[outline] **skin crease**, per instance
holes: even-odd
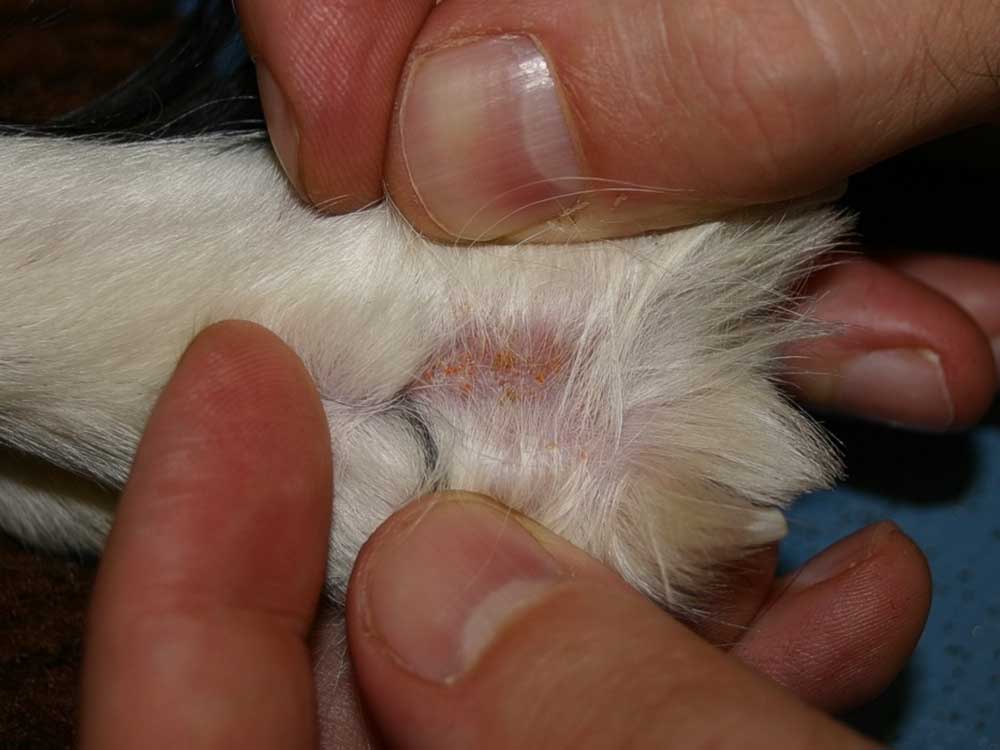
[[[317,394],[300,362],[278,338],[252,323],[227,322],[207,328],[191,345],[155,408],[144,436],[98,576],[86,646],[81,735],[83,747],[312,747],[318,738],[309,644],[333,648],[331,626],[322,620],[310,639],[322,577],[330,512],[329,433]],[[339,659],[319,661],[315,678],[322,687],[315,699],[323,710],[339,709],[336,747],[364,747],[369,730],[404,747],[469,747],[504,747],[532,736],[571,737],[582,731],[575,700],[602,701],[613,720],[602,731],[649,741],[649,746],[745,748],[748,737],[771,737],[778,716],[795,747],[874,747],[732,660],[639,596],[596,562],[555,536],[535,530],[547,552],[573,574],[554,594],[520,613],[463,681],[449,688],[418,680],[385,655],[384,643],[365,629],[367,601],[380,590],[371,553],[385,540],[406,539],[415,519],[442,502],[459,510],[448,538],[460,538],[468,527],[461,515],[493,501],[456,494],[412,503],[382,526],[363,553],[349,591],[348,626],[352,649],[374,726],[364,723]],[[929,607],[929,575],[921,552],[892,524],[879,524],[841,541],[786,579],[773,581],[773,553],[763,552],[752,575],[767,593],[761,601],[740,603],[747,625],[713,633],[743,661],[820,708],[838,710],[876,694],[898,672],[914,646]],[[684,715],[671,708],[645,735],[645,719],[658,712],[655,696],[674,701],[684,695]],[[420,575],[404,544],[394,563]],[[560,653],[582,648],[581,637],[593,659],[566,659]],[[682,719],[707,713],[727,719],[706,724]],[[543,698],[531,691],[544,690],[551,712],[536,710]],[[498,707],[495,713],[468,710],[471,704]],[[187,470],[180,476],[170,467],[180,457]],[[639,651],[619,648],[628,643],[647,644]],[[562,709],[551,703],[559,695],[567,697]],[[712,733],[726,726],[730,739]],[[405,705],[425,707],[415,715]]]
[[[942,14],[939,2],[818,3],[710,2],[445,1],[356,3],[344,0],[242,1],[239,7],[252,48],[274,84],[263,87],[274,143],[299,192],[326,210],[347,211],[379,199],[382,184],[415,227],[446,240],[423,206],[402,163],[396,94],[418,56],[484,34],[531,33],[556,71],[585,176],[665,187],[664,207],[645,205],[633,222],[589,223],[634,231],[717,216],[736,206],[772,202],[806,194],[918,142],[984,119],[996,96],[989,76],[971,74],[997,52],[987,34],[1000,20],[1000,8],[985,0],[963,4],[963,13]],[[561,548],[579,567],[573,586],[510,625],[460,689],[442,690],[412,680],[357,627],[364,600],[352,593],[348,624],[362,689],[380,737],[440,747],[494,736],[523,744],[547,732],[554,738],[584,731],[566,711],[586,696],[604,706],[615,741],[645,739],[653,746],[748,747],[761,719],[780,715],[802,747],[874,747],[803,708],[632,595],[591,579],[594,565]],[[260,686],[289,685],[288,696],[312,691],[303,681],[304,636],[316,594],[307,586],[294,593],[293,616],[274,626],[274,608],[239,583],[243,562],[235,564],[235,580],[205,578],[197,566],[171,586],[196,583],[203,594],[177,618],[157,610],[158,637],[191,654],[198,673],[153,680],[157,668],[130,670],[149,619],[133,614],[156,603],[121,581],[148,551],[128,542],[140,510],[119,519],[92,618],[83,724],[86,747],[151,746],[150,740],[197,746],[264,743],[280,735],[280,746],[309,746],[317,736],[309,699],[276,704],[272,712],[244,711]],[[701,630],[705,637],[821,709],[838,711],[876,695],[902,666],[920,634],[929,601],[929,579],[923,555],[893,526],[875,526],[843,541],[785,580],[773,581],[773,552],[764,551],[734,576],[733,596]],[[853,411],[814,383],[815,373],[836,373],[847,353],[918,346],[937,355],[954,416],[945,424],[890,400],[861,414],[926,428],[949,429],[974,423],[996,391],[996,370],[989,343],[1000,334],[998,275],[959,259],[902,256],[883,264],[857,257],[812,279],[819,319],[849,326],[797,354],[789,382],[818,407]],[[154,502],[167,482],[144,455],[192,426],[165,395],[139,458],[127,502],[138,508]],[[587,672],[565,667],[539,637],[571,612],[580,628],[609,637],[578,643],[579,632],[568,627],[564,643],[604,644]],[[195,658],[235,631],[232,648],[252,649],[262,669],[253,677],[217,659],[215,672]],[[681,720],[663,727],[647,696],[661,693],[688,700],[689,716],[723,716],[713,727]],[[179,371],[195,383],[211,369],[196,354],[228,346],[228,324],[199,339]],[[563,710],[518,712],[538,699],[521,677],[540,663],[552,666],[538,686],[567,700]],[[613,678],[626,655],[614,651],[624,624],[649,650],[623,686]],[[231,401],[226,420],[270,414],[269,397]],[[237,327],[256,352],[295,367],[272,338]],[[209,497],[194,492],[181,498],[253,505],[256,489],[240,498],[221,488]],[[184,718],[206,696],[222,705],[199,725]],[[248,527],[244,549],[279,555]],[[154,534],[168,545],[177,528],[166,512]],[[666,685],[658,659],[698,666],[672,671]],[[206,613],[204,604],[220,593],[235,605]],[[521,703],[505,699],[512,683],[525,684]],[[288,520],[314,530],[324,526],[304,514]],[[718,58],[719,49],[739,49],[742,59]],[[401,521],[393,517],[378,534],[391,536]],[[457,731],[446,726],[458,715],[472,717]],[[498,707],[488,716],[467,709],[472,704]],[[211,570],[214,558],[192,550],[193,557]],[[177,735],[191,725],[205,729],[201,737]],[[277,431],[271,437],[298,446],[298,438]],[[193,633],[171,627],[176,620],[196,625]],[[638,67],[636,62],[662,58],[662,66]],[[135,721],[114,725],[126,707]],[[191,681],[208,686],[189,698]],[[420,715],[404,712],[419,697]],[[185,503],[170,504],[183,521]],[[600,32],[601,45],[582,43]],[[305,491],[309,507],[321,505]]]
[[[630,204],[643,206],[624,220],[597,195],[589,196],[597,218],[577,224],[573,238],[633,232],[718,216],[735,207],[781,201],[823,190],[871,164],[938,135],[996,118],[995,80],[986,61],[999,57],[1000,6],[990,0],[965,1],[955,13],[933,0],[854,0],[832,3],[761,0],[585,0],[461,0],[354,3],[350,0],[240,1],[238,6],[251,49],[275,82],[263,92],[273,141],[300,192],[325,210],[350,211],[380,198],[383,185],[404,216],[421,231],[448,241],[425,210],[407,171],[401,144],[402,118],[398,100],[418,62],[434,52],[484,36],[526,34],[542,47],[556,79],[583,175],[605,186],[607,179],[665,189],[656,196],[630,196]],[[823,274],[811,289],[828,300],[817,312],[822,322],[849,324],[788,369],[787,380],[812,406],[927,430],[961,429],[975,422],[989,406],[998,382],[991,342],[1000,338],[1000,297],[996,273],[980,273],[982,264],[953,259],[946,286],[883,263],[878,295],[867,299],[864,321],[858,321],[851,296],[837,287],[854,274]],[[918,395],[883,387],[876,401],[841,398],[837,383],[849,353],[907,348],[915,342],[942,360],[944,387],[923,388]],[[372,34],[362,71],[343,60]],[[939,402],[931,409],[913,408],[914,399]],[[853,390],[880,379],[869,373]],[[953,363],[969,362],[960,374]],[[944,324],[925,312],[934,309]]]

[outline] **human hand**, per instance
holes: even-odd
[[[251,48],[259,62],[262,97],[273,144],[300,193],[326,210],[345,213],[378,200],[384,187],[413,226],[438,239],[563,241],[622,235],[709,219],[737,208],[823,194],[857,171],[923,140],[985,120],[999,106],[989,61],[1000,58],[1000,6],[988,0],[945,6],[932,0],[840,3],[739,0],[481,0],[283,1],[241,0],[238,4]],[[818,319],[848,326],[795,352],[787,379],[808,403],[826,409],[932,430],[964,428],[979,419],[996,392],[996,362],[1000,362],[1000,266],[945,256],[903,255],[887,263],[856,256],[814,278]]]
[[[719,747],[798,747],[875,747],[791,695],[827,710],[844,709],[880,691],[901,667],[916,642],[928,608],[929,582],[924,559],[892,525],[873,526],[838,544],[784,580],[773,581],[773,558],[760,555],[723,623],[708,617],[702,632],[733,647],[726,655],[656,608],[579,550],[481,497],[453,494],[416,501],[388,521],[366,546],[356,567],[348,595],[347,629],[361,693],[376,734],[399,747],[620,746],[692,747],[716,739]],[[318,740],[316,708],[355,688],[337,675],[315,675],[327,692],[315,693],[308,640],[323,577],[330,517],[331,468],[328,427],[315,389],[294,354],[271,334],[252,324],[228,323],[211,327],[192,343],[150,417],[98,575],[87,638],[81,732],[83,748],[312,747]],[[366,747],[368,727],[357,712],[346,718],[336,748]],[[781,691],[765,675],[789,687]]]

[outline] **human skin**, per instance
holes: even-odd
[[[849,175],[918,143],[997,116],[1000,7],[991,0],[845,0],[836,3],[760,0],[390,0],[241,0],[237,5],[260,72],[262,98],[273,144],[294,185],[306,199],[331,212],[353,211],[388,194],[414,228],[443,241],[573,241],[665,228],[716,217],[747,206],[772,205],[835,192]],[[846,324],[837,334],[791,351],[788,383],[809,405],[935,432],[969,427],[983,414],[995,394],[1000,353],[1000,265],[941,256],[917,262],[902,249],[890,263],[856,254],[813,278],[819,320]],[[548,71],[525,76],[482,73],[525,63]],[[548,97],[524,94],[539,82],[552,89]]]
[[[638,747],[772,748],[775,736],[788,748],[875,748],[823,713],[857,704],[882,689],[901,667],[914,646],[929,608],[929,578],[924,557],[892,524],[878,524],[843,540],[784,579],[773,580],[773,561],[763,554],[746,572],[748,587],[728,630],[706,634],[726,644],[721,650],[647,601],[583,552],[484,497],[456,493],[418,500],[388,520],[363,549],[348,589],[347,628],[355,671],[370,723],[358,725],[397,747]],[[228,322],[209,327],[190,346],[150,416],[98,574],[85,647],[81,739],[83,748],[314,747],[318,739],[316,690],[308,643],[322,586],[331,503],[330,427],[307,371],[291,350],[271,333],[250,323]]]

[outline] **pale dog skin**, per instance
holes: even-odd
[[[23,540],[53,550],[100,550],[149,410],[189,341],[206,325],[232,317],[255,321],[275,331],[295,349],[313,375],[329,417],[336,469],[336,509],[329,556],[328,592],[339,600],[360,545],[385,518],[409,499],[435,489],[456,488],[493,495],[606,561],[636,587],[670,607],[690,607],[720,564],[785,534],[782,510],[796,495],[831,483],[839,464],[822,434],[773,384],[781,346],[808,333],[808,324],[787,312],[788,292],[845,230],[845,220],[828,211],[808,211],[767,221],[733,220],[669,233],[568,247],[444,247],[419,238],[386,204],[344,217],[321,217],[296,200],[265,146],[250,140],[220,137],[120,145],[46,138],[0,137],[0,441],[18,451],[0,459],[0,525]]]

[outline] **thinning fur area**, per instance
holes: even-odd
[[[330,542],[329,591],[340,597],[360,546],[382,520],[410,499],[433,489],[453,488],[488,493],[563,535],[618,570],[632,585],[669,606],[684,607],[719,565],[784,534],[782,510],[796,495],[828,484],[838,471],[836,458],[819,430],[781,394],[774,382],[781,347],[806,333],[807,325],[788,311],[788,292],[845,229],[844,219],[822,210],[761,220],[737,219],[663,234],[565,247],[443,247],[417,236],[386,204],[343,217],[321,217],[298,202],[265,147],[239,139],[215,138],[120,145],[8,136],[0,147],[0,442],[88,481],[51,480],[33,464],[9,457],[0,465],[0,526],[25,539],[55,549],[99,549],[114,506],[91,482],[113,491],[123,484],[150,408],[187,344],[204,326],[230,317],[257,321],[283,337],[301,356],[317,384],[329,417],[337,470],[335,519]]]

